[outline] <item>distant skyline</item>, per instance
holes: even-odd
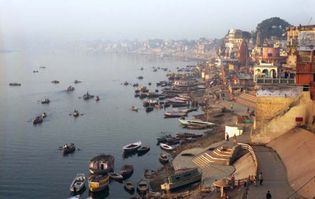
[[[131,40],[136,39],[140,40],[157,38],[166,39],[196,39],[201,37],[212,38],[222,38],[230,28],[236,28],[248,31],[254,30],[257,24],[263,20],[272,17],[279,17],[294,25],[305,24],[312,18],[311,24],[315,23],[315,0],[297,0],[293,1],[283,0],[266,0],[262,1],[250,0],[154,0],[42,0],[0,0],[0,36],[2,41],[19,39],[24,40],[41,38],[45,39],[76,40],[91,40],[95,39],[118,40],[127,39]]]

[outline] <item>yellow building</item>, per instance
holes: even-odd
[[[300,33],[305,32],[314,32],[315,34],[315,25],[311,25],[303,26],[299,25],[301,26],[297,26],[289,27],[287,30],[287,43],[288,53],[287,62],[287,66],[293,69],[296,69],[297,53],[298,49],[296,48],[300,47],[298,45],[298,38]]]

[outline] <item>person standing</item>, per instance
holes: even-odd
[[[263,183],[263,179],[262,172],[260,172],[258,176],[258,179],[261,186]]]
[[[269,190],[268,191],[266,195],[266,199],[272,199],[272,196]]]

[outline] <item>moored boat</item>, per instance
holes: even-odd
[[[110,177],[107,175],[90,175],[89,178],[89,182],[88,180],[89,186],[89,190],[92,192],[98,192],[104,190],[108,187]]]
[[[85,186],[86,179],[85,174],[81,173],[79,173],[79,175],[78,173],[72,182],[70,186],[69,190],[74,193],[78,193],[84,190]]]
[[[173,190],[180,187],[192,184],[192,183],[199,182],[201,181],[202,175],[197,168],[183,168],[185,169],[180,169],[176,171],[175,172],[173,175],[171,175],[167,178],[167,182],[161,185],[161,189],[164,190]]]
[[[71,86],[68,86],[66,90],[67,92],[71,92],[75,90],[75,88],[74,87],[70,85]]]
[[[130,194],[134,193],[135,189],[134,184],[133,186],[132,182],[128,181],[125,181],[124,184],[124,189],[130,193],[132,193]]]
[[[77,84],[82,82],[83,81],[75,80],[74,83]]]
[[[147,180],[141,179],[138,183],[137,188],[137,192],[138,190],[139,194],[146,194],[149,190],[149,182]]]
[[[138,148],[137,151],[138,154],[142,155],[146,153],[150,150],[150,147],[148,146],[142,146]]]
[[[148,179],[152,178],[154,174],[155,176],[156,172],[156,171],[150,169],[146,169],[144,172],[144,177]]]
[[[123,165],[120,170],[120,175],[122,175],[124,179],[129,178],[133,173],[134,169],[132,165],[130,165],[126,164],[128,165]]]
[[[172,146],[162,143],[160,143],[160,148],[167,151],[171,151],[175,149],[177,147]]]
[[[141,141],[136,141],[138,142],[131,143],[124,146],[122,148],[124,152],[124,153],[128,153],[137,151],[138,148],[141,147],[141,143],[142,145]]]
[[[109,172],[114,170],[114,158],[112,155],[108,155],[102,154],[92,158],[89,162],[89,170],[91,174],[106,174]]]
[[[213,126],[216,124],[214,123],[208,122],[196,119],[197,120],[188,120],[180,118],[178,121],[179,121],[181,125],[185,126],[190,125],[202,125],[209,126]]]
[[[62,149],[63,150],[63,154],[66,155],[74,152],[76,149],[75,145],[72,143],[70,144],[65,144]]]
[[[169,155],[165,154],[166,153],[161,153],[159,157],[159,161],[163,164],[165,164],[169,162]]]
[[[187,116],[187,112],[177,111],[167,111],[164,113],[164,117],[167,118],[184,117]]]
[[[120,174],[113,172],[111,172],[107,175],[109,175],[111,179],[119,181],[123,180],[123,176]]]
[[[147,113],[152,112],[154,108],[152,107],[154,106],[147,106],[149,107],[145,107],[147,108],[145,109]]]

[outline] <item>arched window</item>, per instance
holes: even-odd
[[[265,77],[269,77],[268,73],[269,75],[269,73],[267,69],[264,69],[262,72],[264,76]]]

